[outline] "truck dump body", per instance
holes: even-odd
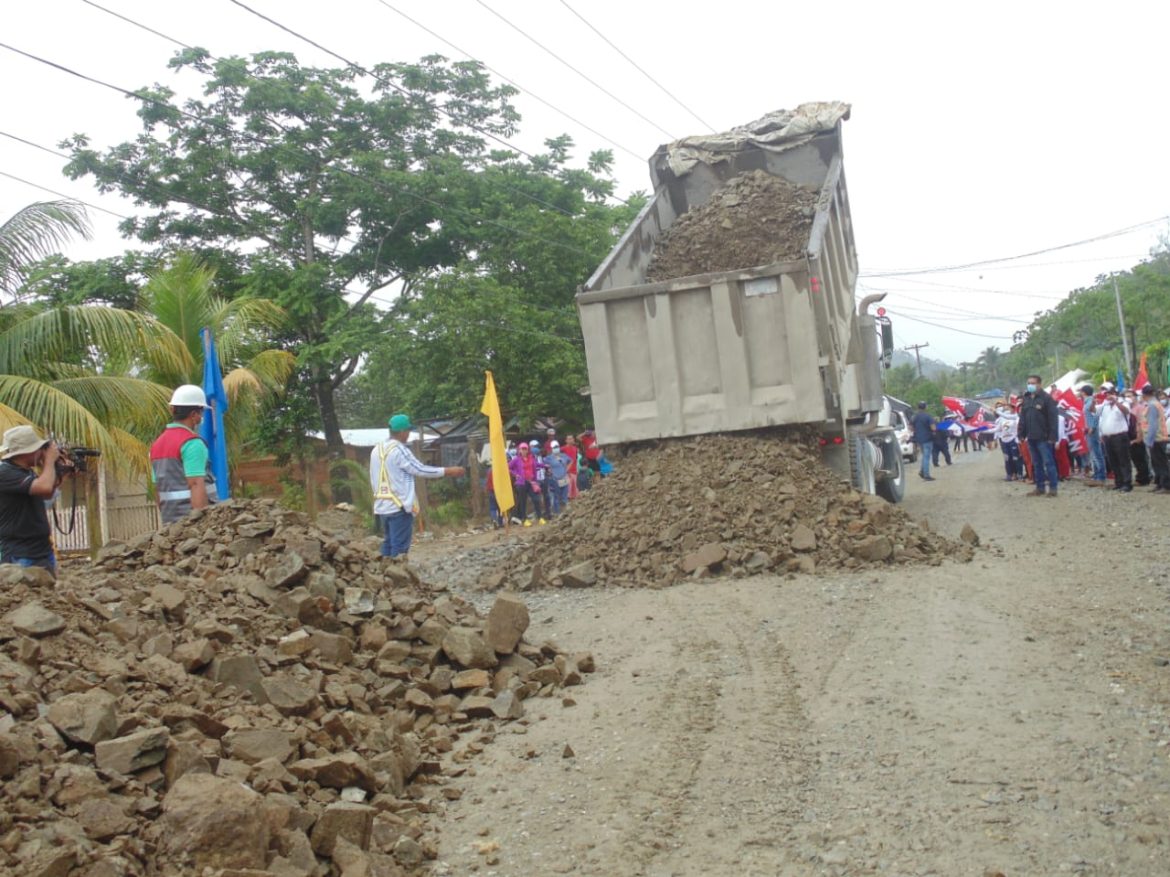
[[[863,358],[852,296],[858,268],[842,164],[840,120],[848,115],[846,105],[806,105],[792,114],[773,114],[746,128],[709,138],[692,138],[660,149],[650,161],[656,193],[578,295],[597,433],[602,442],[621,442],[788,424],[838,422],[872,411],[872,387],[867,390],[849,367]],[[818,191],[808,237],[795,248],[804,258],[645,283],[657,247],[681,216],[710,202],[734,177],[758,170]]]

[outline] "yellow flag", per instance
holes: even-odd
[[[480,412],[489,418],[489,440],[493,473],[493,489],[501,514],[506,517],[515,504],[505,445],[503,423],[493,376],[491,371],[485,371],[486,379],[485,393]]]

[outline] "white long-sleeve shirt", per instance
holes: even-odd
[[[375,446],[371,451],[370,464],[370,482],[374,497],[373,511],[377,515],[393,515],[405,510],[412,512],[416,510],[417,500],[414,477],[439,478],[445,474],[444,468],[426,465],[419,461],[405,445],[395,439],[388,439]]]
[[[1018,416],[1011,413],[1005,413],[1000,415],[996,421],[994,436],[999,442],[1013,442],[1017,441],[1018,433]]]

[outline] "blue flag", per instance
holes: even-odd
[[[1116,390],[1120,392],[1126,389],[1126,385],[1122,369],[1118,366],[1116,378]]]
[[[229,407],[216,346],[212,331],[205,326],[200,332],[204,356],[203,380],[202,385],[210,410],[206,412],[200,427],[201,435],[208,445],[212,470],[216,483],[218,499],[222,501],[230,498],[230,488],[226,440],[223,418]]]

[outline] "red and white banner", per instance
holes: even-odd
[[[1082,455],[1087,447],[1086,441],[1083,408],[1083,402],[1079,394],[1075,393],[1070,389],[1064,389],[1053,396],[1063,415],[1067,415],[1066,420],[1066,431],[1068,439],[1070,453],[1077,456]]]

